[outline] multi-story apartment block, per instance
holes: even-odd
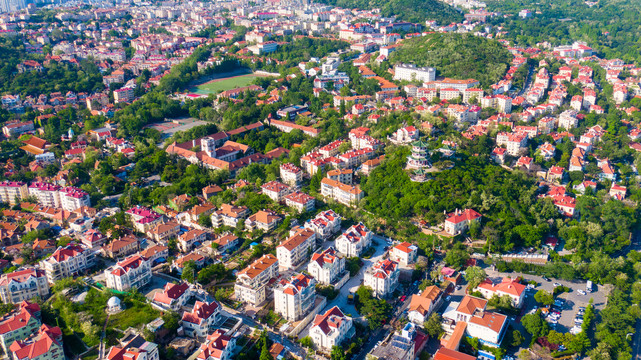
[[[114,103],[131,102],[133,100],[134,96],[134,92],[132,87],[123,87],[121,88],[113,91],[114,99]]]
[[[374,296],[381,298],[390,295],[396,288],[398,284],[398,279],[400,272],[397,262],[387,259],[379,261],[365,271],[364,278],[364,285],[373,289]]]
[[[28,268],[15,271],[7,274],[3,274],[0,278],[0,297],[3,302],[17,304],[23,301],[30,300],[35,297],[45,298],[49,293],[49,286],[45,271],[34,268]]]
[[[132,288],[140,288],[146,285],[150,282],[152,274],[149,262],[141,256],[136,254],[131,256],[126,259],[115,264],[104,271],[107,287],[120,291],[126,291]]]
[[[334,346],[339,346],[354,335],[355,331],[354,331],[352,318],[347,316],[336,306],[335,306],[322,315],[316,315],[312,326],[309,332],[313,342],[317,347],[326,350],[330,350]]]
[[[304,226],[305,228],[313,230],[316,234],[317,239],[322,240],[326,240],[330,238],[333,234],[337,233],[340,229],[341,221],[341,217],[332,210],[328,210],[320,212],[316,216],[316,217],[307,221]]]
[[[29,192],[27,184],[22,182],[2,181],[0,184],[0,201],[11,205],[15,205],[28,196]]]
[[[248,303],[255,306],[262,304],[266,299],[266,285],[271,279],[278,276],[278,260],[274,255],[268,254],[258,259],[246,268],[242,270],[237,274],[237,278],[235,286],[235,297],[237,301]]]
[[[38,332],[31,335],[28,338],[15,341],[9,348],[12,360],[54,360],[65,359],[62,338],[62,330],[58,327],[51,327],[43,324],[38,330]]]
[[[302,178],[303,172],[300,168],[293,164],[289,163],[284,163],[280,165],[280,176],[283,183],[293,187],[295,187],[302,183]]]
[[[5,354],[9,354],[9,347],[16,341],[22,340],[26,338],[30,335],[36,333],[41,324],[40,317],[41,311],[40,306],[36,303],[30,303],[25,301],[20,304],[19,308],[12,311],[0,317],[0,344]]]
[[[365,249],[370,245],[372,238],[372,233],[364,224],[360,223],[352,226],[339,237],[337,238],[335,243],[337,250],[347,257],[358,257],[362,252]]]
[[[282,315],[287,321],[297,321],[304,317],[310,310],[313,306],[315,301],[316,295],[315,289],[316,281],[313,277],[305,274],[293,275],[290,280],[282,280],[274,289],[274,300],[275,312]]]
[[[16,122],[5,125],[2,129],[5,136],[9,138],[15,135],[19,135],[25,132],[31,131],[35,130],[33,121],[29,121],[25,122]]]
[[[515,156],[519,156],[527,151],[527,145],[528,135],[521,133],[513,133],[499,132],[496,138],[496,142],[498,146],[506,146],[507,151],[509,155]]]
[[[276,251],[279,264],[282,269],[291,269],[297,266],[305,260],[308,255],[308,251],[314,247],[316,238],[315,232],[309,229],[303,229],[297,228],[295,233],[277,247]]]
[[[78,245],[71,244],[64,247],[60,247],[49,257],[40,262],[40,266],[45,270],[48,282],[53,284],[54,282],[65,278],[84,273],[94,265],[95,254],[92,250],[84,248]]]
[[[222,204],[220,209],[212,213],[211,218],[212,222],[212,226],[215,228],[222,226],[237,227],[238,223],[248,217],[251,211],[247,207],[243,206],[238,206],[227,204]]]
[[[91,205],[90,198],[88,193],[78,188],[74,187],[68,187],[60,189],[60,202],[61,206],[64,210],[71,211],[84,207],[90,207]]]
[[[578,126],[578,122],[577,113],[575,110],[566,110],[559,115],[558,122],[558,126],[559,128],[563,128],[567,130],[574,128]]]
[[[335,248],[330,247],[321,252],[318,252],[313,254],[307,268],[310,275],[315,278],[317,282],[326,285],[332,285],[342,278],[345,274],[345,259],[343,255],[338,252]]]
[[[61,187],[60,186],[43,182],[34,182],[29,185],[29,196],[33,196],[37,199],[38,203],[44,206],[60,208],[61,206],[60,199],[60,195],[59,191]]]
[[[323,178],[321,182],[321,194],[325,197],[333,199],[336,201],[345,205],[352,206],[360,201],[365,195],[358,185],[356,186],[350,186],[328,178]]]
[[[191,337],[198,338],[203,338],[213,329],[214,325],[220,321],[221,316],[220,311],[220,307],[217,302],[213,301],[211,303],[207,303],[199,301],[196,301],[194,306],[192,312],[184,312],[182,318],[182,326],[186,334]]]
[[[164,222],[164,217],[161,215],[151,210],[138,205],[126,211],[126,216],[133,224],[135,230],[142,233],[146,233],[148,230],[153,228],[160,223]]]

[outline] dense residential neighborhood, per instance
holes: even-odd
[[[0,299],[0,356],[13,360],[202,360],[293,359],[366,360],[635,359],[641,356],[641,290],[639,214],[641,150],[641,57],[637,50],[638,3],[560,1],[554,4],[525,1],[420,0],[412,1],[299,0],[190,2],[0,1]]]

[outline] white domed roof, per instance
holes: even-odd
[[[110,307],[114,307],[118,306],[119,307],[121,303],[121,301],[118,297],[114,296],[108,300],[107,306]]]

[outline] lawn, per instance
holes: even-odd
[[[256,78],[259,78],[259,76],[250,74],[223,79],[210,82],[196,86],[195,93],[203,94],[216,93],[220,91],[224,91],[234,89],[239,87],[243,87],[251,85]]]

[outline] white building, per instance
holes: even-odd
[[[127,291],[132,288],[140,288],[146,285],[150,282],[152,274],[150,264],[141,256],[137,254],[130,256],[126,259],[115,264],[104,271],[107,287],[120,291]]]
[[[0,184],[0,202],[7,203],[11,205],[15,205],[21,200],[27,197],[29,193],[26,183],[18,182],[2,181]]]
[[[283,279],[274,289],[274,311],[282,316],[288,321],[297,321],[301,319],[308,313],[315,303],[316,293],[315,291],[316,281],[313,277],[305,274],[293,275],[289,281]]]
[[[472,222],[479,222],[482,217],[479,213],[472,209],[467,209],[462,211],[457,209],[454,213],[449,214],[444,224],[444,228],[447,233],[451,235],[455,235],[461,233],[467,229]]]
[[[280,165],[280,176],[283,183],[288,185],[294,187],[298,186],[303,180],[303,172],[300,168],[293,164],[289,163],[284,163]]]
[[[64,247],[60,247],[49,257],[40,262],[40,266],[45,270],[49,283],[53,283],[64,278],[71,277],[84,273],[94,265],[95,254],[92,250],[88,250],[78,245],[71,244]]]
[[[291,193],[291,189],[289,186],[284,184],[277,181],[271,181],[262,185],[262,193],[266,195],[275,202],[279,202],[284,201],[284,197],[290,193]]]
[[[435,76],[436,72],[435,68],[429,67],[418,67],[412,64],[397,64],[394,68],[394,80],[418,81],[423,82],[431,82],[435,80]]]
[[[370,245],[372,238],[372,232],[366,228],[364,224],[360,223],[352,226],[339,237],[337,238],[335,243],[337,250],[347,257],[358,257],[362,252],[365,249]]]
[[[515,308],[519,308],[523,305],[523,301],[525,297],[525,292],[526,286],[522,284],[517,280],[506,277],[499,283],[495,284],[489,279],[487,279],[476,287],[474,290],[480,292],[486,299],[490,299],[496,295],[500,297],[508,296],[512,299],[512,304]]]
[[[332,349],[333,346],[339,346],[354,335],[354,331],[352,318],[345,315],[343,313],[337,306],[335,306],[322,315],[316,315],[312,326],[309,332],[313,342],[317,347],[328,351]]]
[[[23,301],[30,300],[35,297],[46,298],[49,293],[49,285],[47,281],[46,274],[44,270],[33,268],[27,268],[0,276],[0,298],[4,304],[10,303],[17,304]]]
[[[221,317],[220,310],[220,306],[214,301],[207,303],[199,301],[196,301],[194,306],[192,312],[184,312],[183,314],[181,323],[184,331],[188,336],[196,338],[204,338],[210,331],[214,329],[214,325],[220,321]]]
[[[197,360],[232,360],[236,346],[236,338],[231,336],[225,335],[225,331],[221,329],[217,329],[212,334],[208,336],[206,342],[202,344],[199,350],[200,352],[197,357]]]
[[[345,259],[334,247],[330,247],[321,252],[318,252],[313,254],[307,268],[310,275],[316,279],[320,283],[326,285],[332,285],[342,278],[345,274]]]
[[[244,302],[256,306],[262,304],[266,299],[266,285],[271,279],[278,276],[278,259],[274,256],[270,254],[266,254],[238,273],[236,283],[234,288],[236,301]]]
[[[284,269],[292,269],[304,261],[308,255],[308,251],[314,247],[316,238],[315,232],[309,229],[298,229],[296,233],[291,236],[276,248],[277,256],[280,267]]]
[[[403,266],[409,265],[415,262],[417,258],[418,252],[418,247],[407,242],[403,242],[393,247],[390,252],[390,258],[398,263]]]
[[[444,317],[452,316],[455,322],[463,322],[467,323],[466,332],[468,336],[477,338],[485,345],[495,347],[499,347],[508,327],[507,316],[492,312],[486,310],[487,300],[467,295],[466,295],[453,312],[444,314]]]
[[[364,278],[364,285],[372,288],[374,292],[374,296],[381,298],[388,296],[397,288],[400,271],[397,262],[387,259],[379,261],[365,271]]]
[[[441,289],[436,286],[429,286],[419,294],[411,296],[410,303],[408,310],[408,320],[416,325],[423,326],[424,322],[427,321],[430,315],[442,302],[443,298]]]
[[[310,229],[316,233],[317,239],[327,240],[334,234],[340,230],[341,221],[341,217],[336,213],[332,210],[328,210],[320,212],[316,216],[316,217],[307,221],[304,226],[305,228]]]

